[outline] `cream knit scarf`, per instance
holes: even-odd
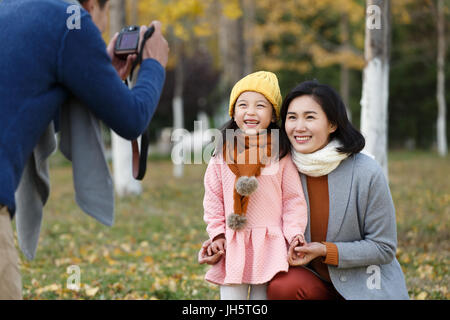
[[[309,176],[316,177],[323,176],[328,174],[336,168],[340,163],[340,162],[348,157],[348,154],[338,152],[336,148],[340,147],[342,145],[338,140],[334,139],[324,147],[312,153],[308,154],[300,153],[291,148],[291,153],[292,159],[295,164],[300,172],[304,174]]]

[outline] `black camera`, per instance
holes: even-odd
[[[115,45],[114,52],[116,56],[123,60],[126,60],[128,55],[133,54],[137,54],[141,57],[141,52],[138,52],[140,39],[140,27],[135,25],[129,26],[122,29],[119,34],[118,38]],[[144,38],[142,42],[142,46],[144,46],[147,39],[150,38],[154,31],[154,26],[152,26],[144,33]]]
[[[139,41],[140,31],[140,27],[133,25],[134,26],[129,26],[122,29],[119,34],[118,38],[115,45],[115,55],[121,59],[126,60],[127,56],[131,54],[138,54]]]

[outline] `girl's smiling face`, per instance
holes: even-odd
[[[263,94],[252,91],[245,91],[237,98],[234,109],[234,119],[239,128],[247,134],[255,134],[260,131],[268,128],[271,122],[275,120],[272,104],[267,100]]]
[[[331,124],[321,106],[309,95],[302,95],[292,100],[289,105],[286,117],[285,126],[285,130],[292,146],[297,152],[304,153],[312,153],[322,148],[328,144],[329,140],[329,135],[337,129],[336,125]]]

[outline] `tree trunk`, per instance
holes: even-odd
[[[183,91],[184,76],[183,57],[183,47],[182,40],[177,39],[175,42],[175,53],[178,57],[177,62],[175,68],[175,82],[174,95],[172,104],[173,110],[173,122],[174,130],[182,129],[184,128]],[[174,165],[173,172],[174,177],[183,177],[184,167],[183,162]],[[183,156],[185,151],[189,151],[183,149]],[[184,144],[182,140],[178,142]]]
[[[437,35],[438,39],[437,58],[437,90],[436,95],[438,107],[437,128],[437,140],[438,152],[440,156],[446,156],[448,151],[447,147],[446,126],[446,112],[445,89],[445,58],[446,54],[445,37],[445,13],[443,0],[437,0]]]
[[[112,155],[114,179],[115,188],[116,192],[119,196],[123,196],[127,194],[140,194],[142,191],[141,183],[139,181],[135,180],[132,174],[132,154],[130,141],[126,140],[122,138],[112,131],[111,130],[112,148]],[[125,1],[121,0],[110,0],[110,32],[111,36],[122,29],[126,24],[126,15]]]
[[[229,94],[235,83],[241,79],[245,75],[253,71],[253,63],[251,51],[252,46],[250,37],[245,37],[245,29],[249,31],[254,19],[251,12],[244,22],[245,10],[254,10],[253,0],[241,0],[240,4],[243,12],[242,16],[236,19],[230,19],[220,13],[219,24],[219,53],[222,65],[222,72],[220,82],[220,89],[223,100],[219,103],[220,107],[215,117],[215,123],[220,126],[230,119],[228,113]],[[243,6],[243,1],[246,1],[246,7]]]
[[[138,0],[129,0],[130,2],[130,24],[134,25],[138,25]]]
[[[367,0],[367,7],[365,45],[365,54],[366,66],[363,71],[363,83],[361,103],[362,108],[361,113],[361,131],[366,140],[366,145],[364,151],[374,156],[381,166],[386,177],[388,177],[387,149],[388,143],[388,114],[389,62],[390,40],[390,6],[389,1],[379,0]]]
[[[244,71],[245,75],[249,74],[253,72],[253,67],[254,63],[253,56],[253,47],[254,43],[252,37],[253,32],[254,34],[255,22],[255,5],[254,0],[242,0],[243,20],[244,37],[243,38],[245,48]]]
[[[126,15],[125,17],[126,11],[125,2],[122,0],[110,0],[110,31],[111,35],[113,35],[117,32],[121,30],[126,24]]]
[[[223,80],[226,84],[230,88],[245,75],[246,67],[245,63],[246,59],[246,47],[244,37],[244,21],[243,16],[236,19],[228,19],[225,15],[221,15],[220,19],[219,34],[219,41],[221,58],[223,65]],[[242,2],[241,7],[242,9]]]
[[[350,71],[345,62],[341,62],[340,81],[340,94],[341,96],[347,111],[347,115],[350,121],[352,117],[351,112],[349,101],[350,81]],[[349,29],[348,16],[345,14],[343,14],[341,20],[341,27],[342,43],[342,47],[345,51],[349,46]]]

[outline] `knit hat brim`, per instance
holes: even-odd
[[[271,103],[275,111],[277,120],[279,119],[280,113],[281,102],[282,100],[278,80],[275,74],[271,72],[265,71],[260,71],[248,75],[237,82],[233,88],[230,96],[229,109],[229,113],[230,117],[233,117],[234,111],[234,106],[238,98],[243,92],[250,91],[257,92],[263,94],[267,100]]]

